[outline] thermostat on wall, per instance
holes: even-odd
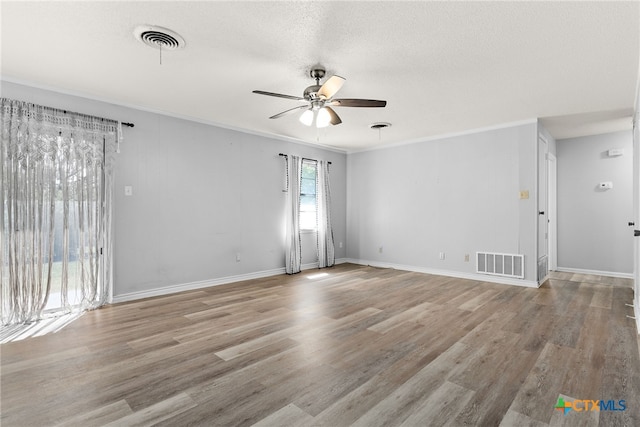
[[[600,182],[599,184],[599,188],[602,189],[612,189],[613,187],[613,183],[609,181],[610,182]]]
[[[609,157],[611,157],[622,156],[624,153],[624,149],[609,149],[608,152],[607,151]]]

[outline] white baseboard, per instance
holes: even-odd
[[[637,303],[634,297],[634,313],[636,324],[637,329],[637,333],[640,334],[640,308],[639,308]]]
[[[117,295],[113,296],[110,303],[117,303],[176,293],[233,283],[248,280],[268,277],[285,274],[285,267],[275,269],[213,279],[174,285]],[[301,270],[308,270],[318,268],[318,263],[302,264]],[[336,265],[348,262],[343,258],[334,260]]]
[[[486,282],[535,288],[540,287],[537,282],[528,280],[486,275],[474,273],[469,273],[446,270],[434,269],[429,268],[406,265],[382,262],[356,259],[351,259],[347,258],[345,262],[362,265],[369,265],[375,267],[390,268],[399,270],[451,277]]]
[[[606,277],[624,278],[633,279],[633,273],[625,273],[606,271],[592,270],[571,268],[557,267],[555,271],[562,272],[591,275],[608,276]]]
[[[117,303],[164,295],[210,287],[242,281],[273,276],[286,273],[284,268],[276,269],[219,278],[181,284],[173,285],[117,295],[113,297],[113,303]]]

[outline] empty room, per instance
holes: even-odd
[[[640,426],[640,123],[640,2],[320,1],[0,1],[0,188],[3,198],[0,221],[0,425],[5,426],[609,426]]]

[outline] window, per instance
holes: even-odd
[[[317,226],[317,217],[316,188],[317,164],[315,161],[307,160],[303,160],[302,165],[300,200],[300,230],[316,230]]]

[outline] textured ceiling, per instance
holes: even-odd
[[[541,117],[553,136],[561,138],[629,128],[638,78],[640,3],[636,2],[314,2],[122,1],[100,2],[1,2],[1,76],[6,79],[234,128],[350,150],[358,150]],[[254,89],[301,96],[304,88],[314,83],[308,76],[309,67],[319,63],[327,68],[327,75],[338,74],[347,79],[337,97],[383,99],[388,101],[387,108],[336,108],[344,123],[319,130],[301,125],[294,114],[270,121],[270,116],[297,105],[297,101],[251,94]],[[165,52],[159,65],[159,52],[134,39],[133,30],[141,24],[161,25],[180,34],[186,41],[185,49]],[[390,122],[393,127],[379,131],[369,129],[371,123],[380,121]]]

